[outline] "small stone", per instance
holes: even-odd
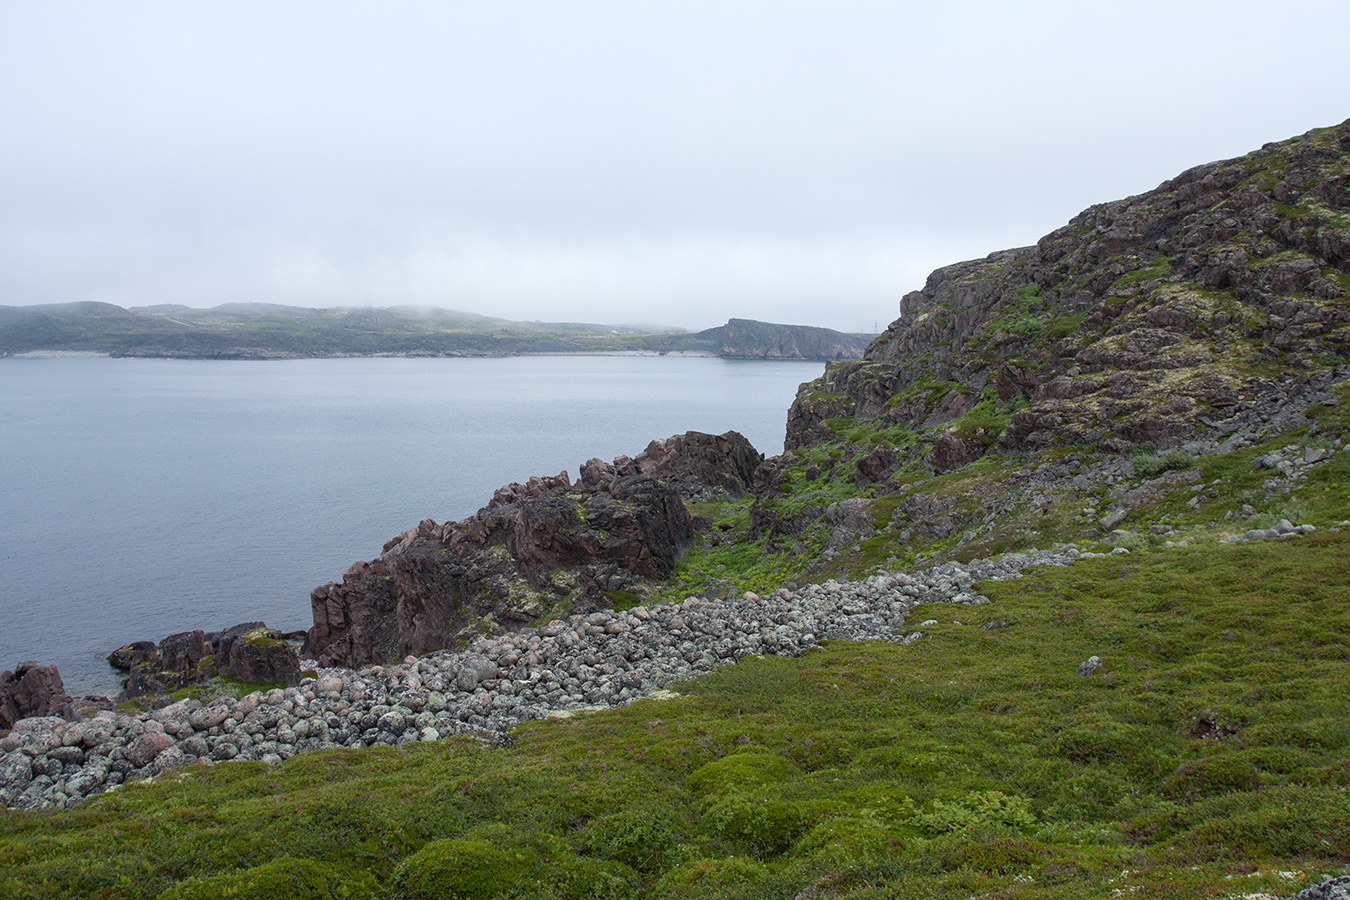
[[[1075,675],[1081,677],[1085,677],[1089,676],[1098,670],[1102,665],[1102,661],[1100,657],[1093,655],[1079,665],[1075,671]]]
[[[1124,509],[1117,509],[1109,512],[1098,521],[1099,527],[1104,531],[1110,531],[1128,516],[1128,511]]]
[[[137,768],[142,768],[150,763],[162,752],[174,744],[173,738],[161,732],[153,732],[148,730],[128,744],[124,751],[125,757]]]

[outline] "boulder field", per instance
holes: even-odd
[[[831,582],[724,601],[689,598],[682,602],[572,615],[535,628],[474,640],[462,651],[442,650],[391,665],[373,665],[358,669],[322,668],[296,686],[203,703],[190,699],[136,715],[105,709],[80,722],[47,715],[20,720],[0,743],[0,804],[17,808],[64,807],[137,778],[150,778],[175,767],[240,759],[277,762],[304,751],[399,744],[469,732],[499,744],[509,742],[507,728],[522,721],[623,704],[655,693],[676,682],[753,654],[799,655],[825,639],[916,641],[923,633],[906,625],[907,612],[920,603],[978,604],[988,601],[973,590],[976,580],[1016,577],[1028,565],[1066,565],[1075,559],[1102,556],[1066,547],[962,564],[949,562],[914,574],[879,574],[857,582]]]

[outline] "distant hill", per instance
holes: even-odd
[[[724,358],[747,359],[793,359],[835,361],[861,359],[870,337],[843,333],[824,328],[766,323],[752,320],[732,318],[727,324],[693,334],[671,336],[654,342],[654,346],[667,350],[700,351]]]
[[[407,306],[317,309],[258,303],[231,303],[204,310],[171,304],[125,309],[108,303],[82,302],[65,304],[0,308],[0,357],[45,352],[89,352],[121,357],[212,359],[271,359],[363,356],[490,357],[536,354],[625,352],[696,353],[727,358],[841,360],[861,358],[866,339],[825,329],[731,319],[727,325],[690,335],[680,330],[576,323],[519,322],[453,310]]]

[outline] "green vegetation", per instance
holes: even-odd
[[[1301,540],[1168,549],[1032,572],[1020,580],[982,584],[990,605],[919,607],[910,618],[938,620],[917,645],[833,643],[800,659],[754,658],[679,687],[682,697],[515,729],[515,747],[493,750],[466,738],[392,748],[307,754],[281,764],[232,763],[185,772],[97,797],[71,812],[0,813],[0,895],[12,898],[376,897],[677,897],[1030,898],[1226,896],[1266,891],[1282,897],[1350,860],[1350,574],[1347,535],[1319,534]],[[1105,662],[1091,678],[1075,677],[1076,664],[1094,653]]]
[[[1164,278],[1170,274],[1171,270],[1170,260],[1168,256],[1161,254],[1147,266],[1128,273],[1120,277],[1116,283],[1115,287],[1122,287],[1141,282]]]
[[[504,356],[537,353],[596,353],[613,352],[696,353],[734,358],[858,359],[870,336],[844,334],[829,329],[732,319],[726,325],[691,334],[675,328],[653,333],[632,327],[571,323],[519,322],[442,309],[405,307],[312,309],[263,304],[228,304],[211,309],[167,306],[127,309],[104,303],[87,302],[27,307],[0,306],[0,356],[47,350],[97,352],[128,356],[229,359],[385,355],[447,356]]]
[[[1161,454],[1149,453],[1138,453],[1131,458],[1135,475],[1142,478],[1152,478],[1166,471],[1185,469],[1194,464],[1194,457],[1182,450],[1174,448]]]

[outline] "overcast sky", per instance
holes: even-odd
[[[1090,204],[1142,192],[1192,165],[1227,157],[1350,117],[1350,2],[848,2],[415,2],[0,2],[0,305],[100,300],[127,306],[261,301],[310,306],[423,304],[514,318],[709,327],[736,316],[867,331],[896,317],[898,300],[937,266],[1033,242]]]

